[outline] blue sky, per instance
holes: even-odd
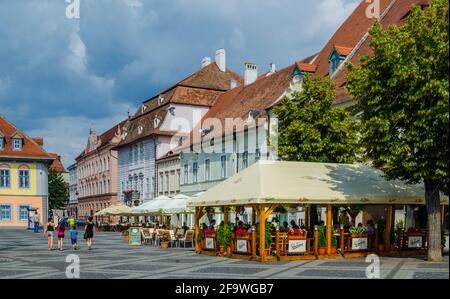
[[[74,157],[80,153],[86,143],[89,127],[93,126],[99,134],[127,116],[127,110],[133,112],[143,100],[147,99],[198,69],[204,56],[213,57],[216,49],[224,47],[227,51],[227,66],[239,73],[243,73],[243,63],[248,60],[259,64],[261,71],[267,71],[269,63],[274,62],[279,68],[319,51],[324,44],[360,1],[356,0],[120,0],[80,0],[81,10],[80,19],[67,19],[65,12],[68,4],[63,0],[0,0],[0,112],[32,137],[45,137],[45,147],[48,151],[61,153],[65,167],[74,162]]]

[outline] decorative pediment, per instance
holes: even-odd
[[[14,132],[11,136],[12,139],[24,139],[24,135],[18,130],[19,131]]]

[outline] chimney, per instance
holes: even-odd
[[[257,64],[251,63],[245,63],[244,80],[244,84],[247,85],[251,84],[257,80],[258,72],[258,68]]]
[[[203,68],[211,64],[211,58],[209,57],[204,57],[201,62],[201,67]]]
[[[238,83],[235,79],[231,79],[230,82],[230,89],[233,89],[237,87],[238,85]]]
[[[44,139],[40,137],[35,137],[37,138],[32,138],[34,142],[38,144],[39,146],[43,147],[44,143]]]
[[[222,72],[225,72],[226,70],[226,53],[225,49],[220,49],[216,51],[215,57],[215,61],[217,65]]]
[[[276,65],[274,63],[270,63],[270,71],[268,72],[273,73],[277,72],[276,71]]]

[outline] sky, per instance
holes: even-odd
[[[90,126],[99,134],[127,117],[128,110],[133,114],[140,103],[162,91],[200,68],[202,58],[206,56],[213,57],[216,49],[225,48],[227,53],[227,67],[242,74],[244,62],[250,61],[258,64],[261,72],[267,71],[271,62],[281,68],[319,51],[341,23],[349,16],[360,0],[137,0],[80,0],[80,18],[67,18],[66,10],[69,0],[0,0],[0,113],[31,137],[43,137],[45,150],[61,154],[64,165],[69,166],[85,147]]]

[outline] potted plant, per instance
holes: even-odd
[[[319,255],[325,255],[326,253],[326,248],[327,244],[326,243],[325,226],[321,225],[319,226],[318,227],[318,247]]]
[[[216,238],[219,249],[220,254],[224,254],[226,249],[225,245],[224,234],[225,225],[222,223],[217,227],[216,232]]]
[[[350,233],[352,238],[361,238],[368,237],[368,229],[364,227],[351,227],[349,230]]]
[[[169,236],[166,234],[162,234],[160,237],[160,247],[163,248],[168,248],[169,246]]]
[[[384,252],[385,250],[385,229],[384,224],[380,221],[378,224],[377,230],[378,238],[378,249],[377,247],[378,252]]]
[[[232,230],[230,225],[225,225],[224,230],[223,236],[224,246],[226,246],[227,255],[231,256],[231,240]]]

